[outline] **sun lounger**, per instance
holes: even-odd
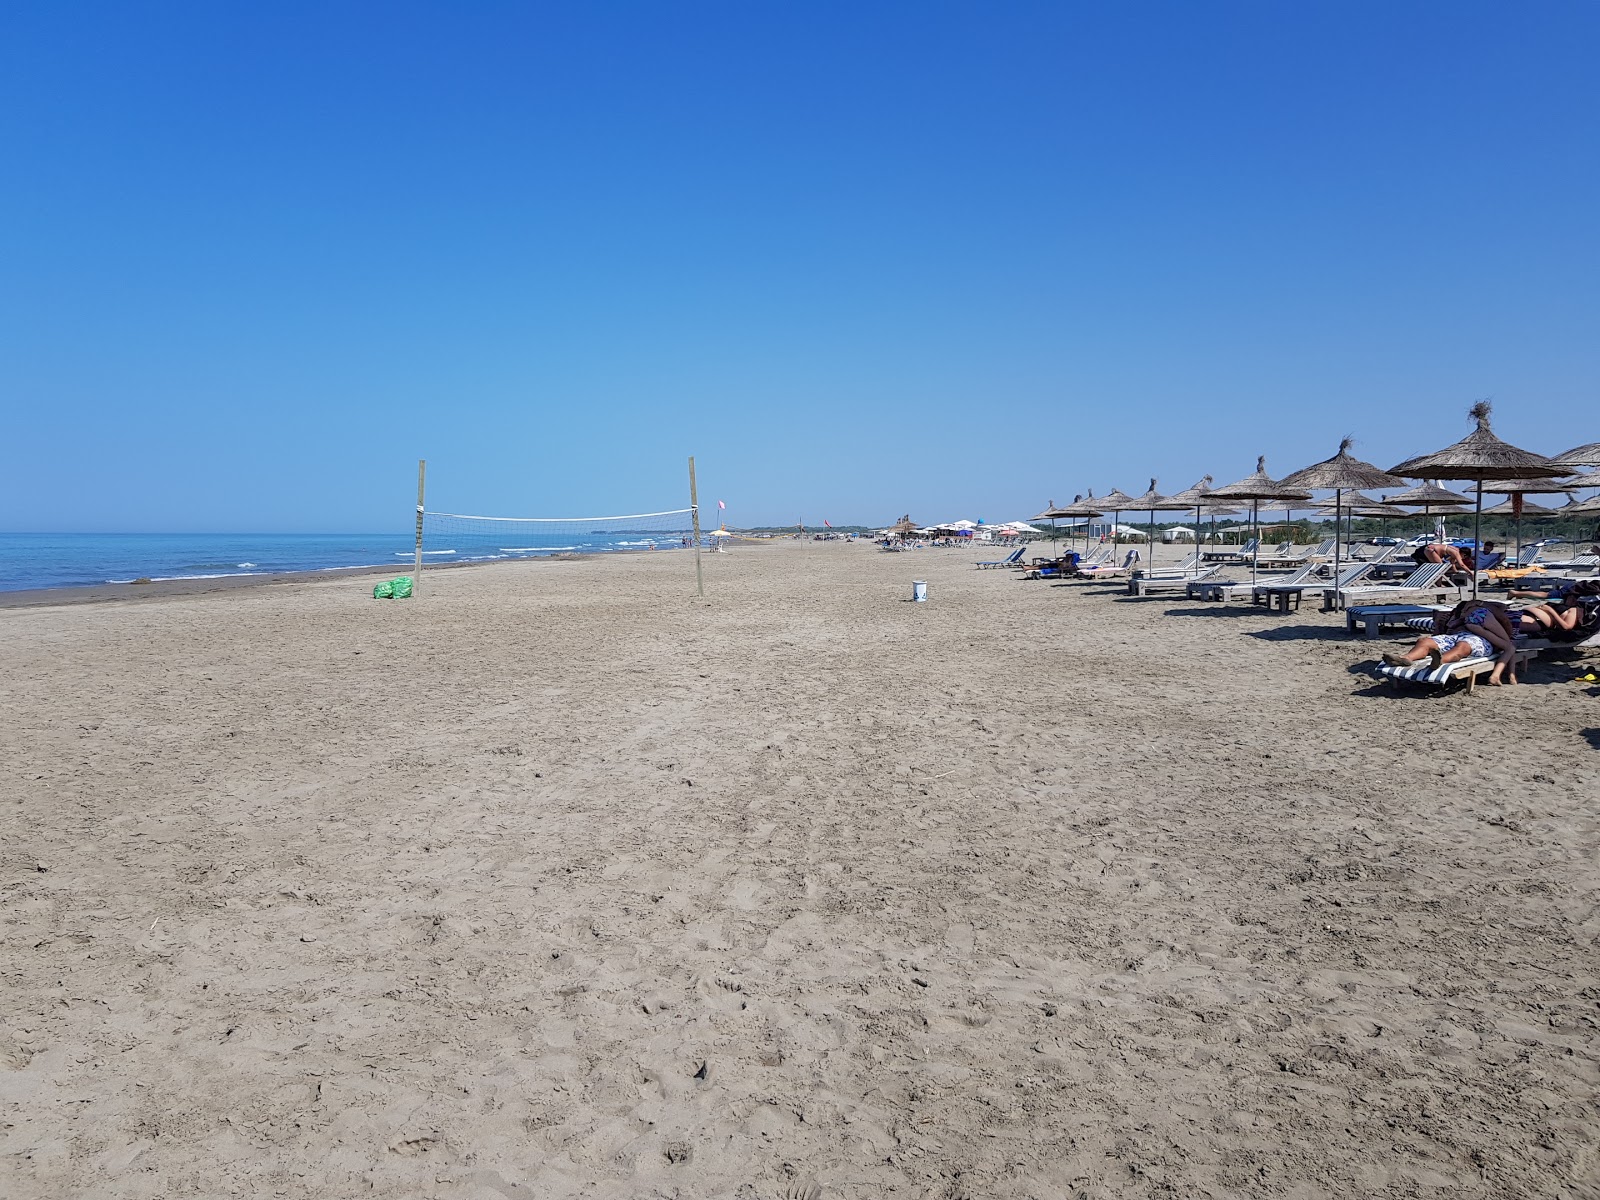
[[[1201,579],[1188,581],[1186,585],[1186,595],[1188,599],[1210,602],[1230,601],[1243,596],[1248,596],[1255,585],[1249,580],[1238,581],[1234,580]]]
[[[1540,570],[1550,570],[1566,572],[1571,572],[1600,569],[1600,555],[1592,554],[1581,554],[1565,561],[1549,562],[1540,564]]]
[[[1139,577],[1154,579],[1176,579],[1193,577],[1197,571],[1210,571],[1212,564],[1202,566],[1198,560],[1198,553],[1191,553],[1178,563],[1167,567],[1142,569],[1134,573]],[[1215,564],[1219,569],[1221,564]]]
[[[1302,566],[1308,564],[1321,564],[1333,557],[1335,539],[1328,537],[1307,553],[1298,555],[1290,553],[1262,560],[1262,564]]]
[[[1187,591],[1193,582],[1201,581],[1222,570],[1223,564],[1212,564],[1194,572],[1187,572],[1180,574],[1136,575],[1128,581],[1128,595],[1143,596],[1163,592]]]
[[[1387,605],[1360,605],[1345,609],[1347,631],[1354,634],[1360,625],[1366,640],[1376,640],[1386,626],[1409,625],[1415,620],[1422,620],[1431,625],[1434,614],[1440,611],[1449,611],[1449,606],[1430,606],[1414,604],[1391,604]]]
[[[1351,561],[1363,561],[1373,565],[1387,564],[1397,557],[1406,547],[1398,544],[1379,547],[1376,554],[1368,555],[1354,553],[1350,555]]]
[[[1018,547],[1013,553],[1003,560],[989,561],[981,561],[976,564],[979,569],[987,569],[1005,567],[1021,567],[1021,559],[1027,547]]]
[[[1087,567],[1080,564],[1079,576],[1089,578],[1114,578],[1128,574],[1140,559],[1140,552],[1136,549],[1130,549],[1120,565],[1104,562]]]
[[[1309,564],[1285,580],[1254,584],[1251,596],[1252,604],[1261,605],[1287,613],[1292,608],[1299,609],[1305,591],[1321,586],[1314,577],[1322,570],[1322,564]],[[1355,564],[1346,568],[1332,584],[1334,589],[1349,588],[1370,569],[1370,564]]]
[[[1247,561],[1255,554],[1259,546],[1259,539],[1252,538],[1240,546],[1204,552],[1203,557],[1206,562],[1237,563]]]
[[[1469,693],[1474,690],[1478,678],[1492,672],[1496,661],[1494,657],[1474,656],[1435,668],[1426,660],[1416,666],[1404,667],[1381,664],[1375,669],[1379,678],[1387,678],[1391,684],[1416,683],[1443,688],[1452,681],[1466,679]],[[1548,643],[1538,639],[1528,639],[1515,644],[1515,671],[1520,675],[1531,661]]]
[[[1448,563],[1426,563],[1419,566],[1399,583],[1348,587],[1333,586],[1324,591],[1324,611],[1348,608],[1351,603],[1384,602],[1392,600],[1421,600],[1429,596],[1436,596],[1439,603],[1460,590],[1448,578]]]
[[[1105,562],[1110,558],[1115,548],[1111,543],[1105,543],[1096,546],[1090,553],[1080,559],[1080,567],[1093,567]]]

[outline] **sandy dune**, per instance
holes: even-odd
[[[372,602],[361,579],[82,607],[0,611],[0,916],[0,1192],[9,1197],[732,1197],[1599,1197],[1600,709],[1561,667],[1536,667],[1531,686],[1443,698],[1389,697],[1349,669],[1373,656],[1327,616],[1196,606],[974,570],[965,551],[888,555],[856,545],[786,543],[707,557],[707,601],[693,600],[690,560],[678,553],[434,573],[419,602]],[[912,577],[930,581],[929,604],[906,603]]]

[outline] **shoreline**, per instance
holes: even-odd
[[[147,583],[107,583],[0,591],[0,610],[22,608],[47,608],[196,596],[274,585],[305,583],[343,577],[411,575],[410,563],[401,569],[373,564],[308,570],[154,580]],[[563,552],[532,556],[424,564],[426,573],[487,567],[512,563],[568,562],[638,554],[671,553],[684,548],[668,547],[664,550],[629,548],[586,554]],[[750,539],[740,545],[768,545],[764,540]]]
[[[367,565],[318,569],[306,571],[268,572],[200,578],[154,580],[148,583],[108,583],[55,588],[21,589],[14,591],[0,591],[0,609],[19,608],[44,608],[195,596],[275,585],[305,583],[346,577],[407,575],[412,573],[409,567],[398,570],[392,567]],[[425,565],[427,573],[493,565],[509,561],[538,562],[581,557],[569,554],[520,559]]]

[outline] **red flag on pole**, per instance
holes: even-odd
[[[826,519],[824,519],[824,526],[831,529],[831,523]]]

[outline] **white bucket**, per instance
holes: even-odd
[[[925,602],[927,598],[927,583],[924,581],[913,581],[913,594],[912,599],[916,602]]]

